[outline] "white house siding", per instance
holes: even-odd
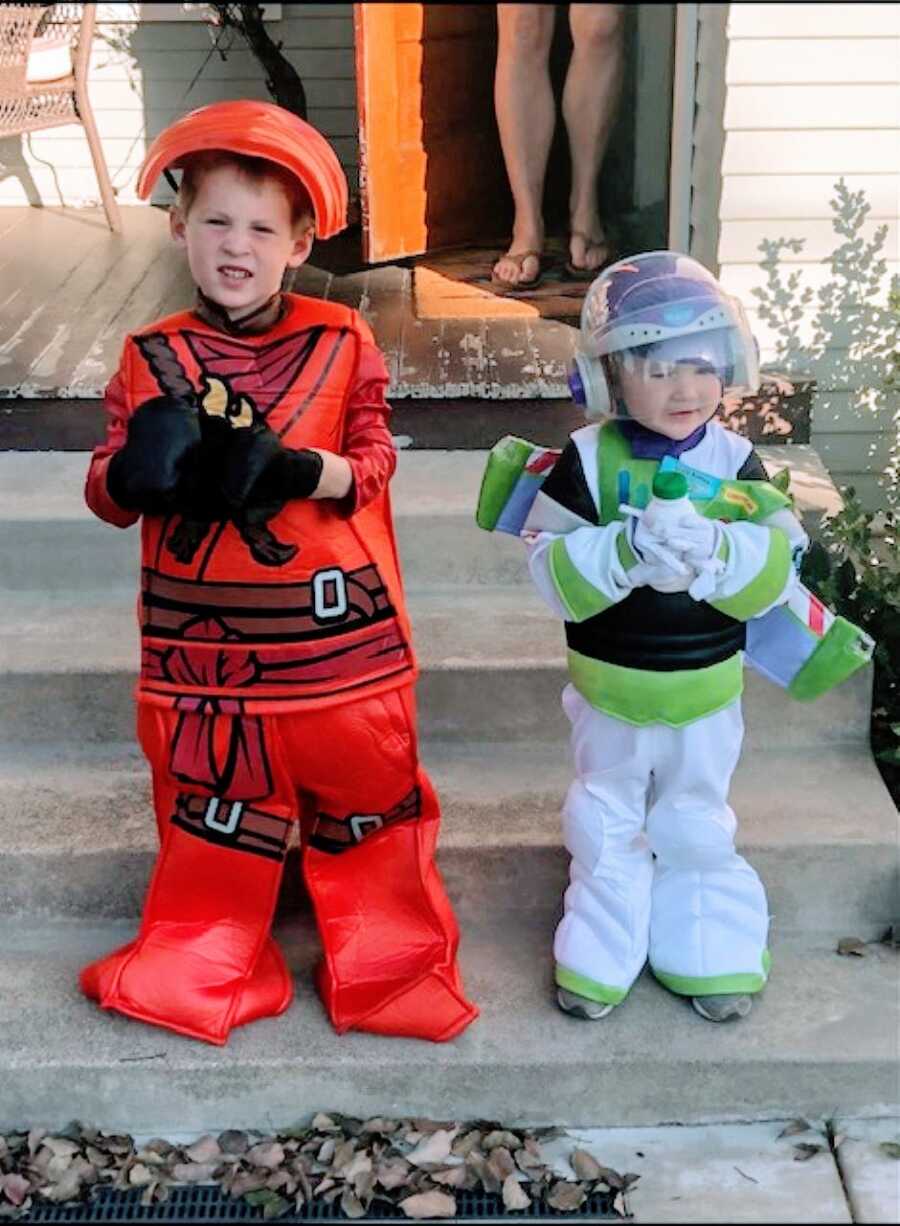
[[[120,203],[135,204],[134,181],[149,140],[179,114],[196,106],[219,100],[245,97],[269,100],[262,69],[240,38],[235,40],[223,61],[216,52],[203,65],[211,49],[210,31],[202,21],[135,21],[138,4],[102,5],[92,50],[89,91],[107,163]],[[306,91],[310,119],[332,142],[355,190],[358,180],[358,149],[352,4],[283,4],[281,20],[266,22],[266,28],[300,74]],[[0,141],[0,206],[33,203],[75,206],[98,202],[99,196],[83,128],[71,125]],[[164,184],[157,199],[167,199],[168,191]]]
[[[751,288],[764,285],[758,246],[763,238],[804,238],[802,253],[784,255],[785,262],[802,270],[804,283],[816,288],[831,278],[822,261],[841,240],[833,232],[829,203],[840,176],[851,190],[863,189],[872,208],[865,230],[867,237],[882,223],[889,227],[885,252],[889,274],[900,272],[900,4],[777,4],[740,3],[728,5],[702,5],[698,57],[698,107],[693,184],[693,250],[718,268],[724,284],[744,300],[766,361],[774,356],[774,336],[756,315]],[[839,484],[853,484],[872,506],[878,501],[876,475],[882,468],[895,428],[889,414],[853,411],[854,390],[835,381],[813,409],[812,439]]]

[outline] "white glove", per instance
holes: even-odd
[[[623,504],[619,509],[628,516],[624,529],[629,546],[639,559],[638,564],[627,573],[632,586],[649,585],[659,592],[668,593],[687,591],[696,574],[665,541],[653,532],[645,519],[645,512]]]
[[[653,514],[653,507],[643,511],[623,504],[619,510],[628,516],[626,531],[628,541],[634,551],[644,562],[667,568],[664,575],[654,574],[647,582],[660,592],[687,591],[697,601],[708,598],[715,589],[715,578],[725,567],[719,556],[723,530],[718,522],[701,516],[693,507],[685,507],[677,516]]]

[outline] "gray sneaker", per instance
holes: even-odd
[[[692,1005],[698,1014],[708,1020],[715,1022],[723,1022],[732,1018],[744,1018],[751,1012],[753,1002],[751,995],[741,994],[718,994],[692,998]]]
[[[557,988],[557,1001],[560,1009],[574,1017],[584,1020],[598,1020],[608,1015],[615,1008],[613,1004],[595,1001],[563,988]]]

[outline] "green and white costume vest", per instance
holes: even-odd
[[[748,494],[747,482],[766,482],[765,473],[749,442],[711,421],[698,445],[681,455],[680,462],[725,482],[713,498],[695,501],[699,512],[724,521],[722,558],[725,566],[708,601],[697,602],[686,593],[664,594],[646,586],[631,588],[626,573],[639,562],[627,541],[620,505],[646,506],[660,461],[634,458],[626,438],[613,421],[577,430],[538,492],[525,523],[532,576],[546,601],[564,618],[572,683],[592,706],[616,718],[638,725],[657,723],[680,727],[728,706],[742,693],[745,622],[788,598],[795,576],[791,546],[805,534],[787,507],[789,500],[768,484],[759,484],[759,498]]]

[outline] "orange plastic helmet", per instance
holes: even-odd
[[[347,226],[348,189],[345,174],[331,145],[313,126],[280,106],[255,100],[235,100],[214,103],[191,111],[163,130],[151,143],[138,176],[137,195],[146,200],[159,176],[164,170],[178,166],[188,154],[214,149],[267,159],[280,165],[296,176],[308,193],[314,209],[317,238],[328,239]]]

